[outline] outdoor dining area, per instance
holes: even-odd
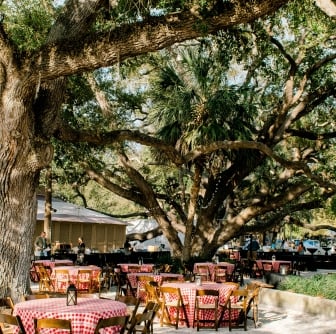
[[[7,311],[0,314],[0,333],[40,333],[40,326],[50,326],[48,333],[58,333],[61,327],[71,333],[84,334],[99,334],[98,327],[107,325],[103,333],[134,333],[138,331],[145,333],[153,333],[153,323],[160,327],[181,328],[212,328],[216,330],[221,327],[233,328],[238,326],[246,330],[246,323],[248,314],[257,323],[259,285],[244,285],[233,280],[236,267],[234,263],[195,263],[192,275],[183,273],[173,272],[170,264],[163,265],[136,263],[120,263],[111,268],[103,268],[92,265],[78,265],[69,260],[41,260],[32,262],[31,275],[33,291],[31,295],[23,296],[20,302],[7,304]],[[42,323],[41,319],[50,319],[49,323]],[[207,273],[202,271],[207,267]]]

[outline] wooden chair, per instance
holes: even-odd
[[[14,309],[14,303],[11,297],[10,296],[6,296],[8,297],[0,298],[0,303],[1,309],[2,307],[1,313],[12,314]]]
[[[77,279],[77,284],[76,284],[78,292],[84,291],[89,293],[93,291],[93,281],[92,270],[86,269],[80,269],[78,270]]]
[[[41,329],[59,329],[68,330],[70,334],[72,334],[72,331],[71,320],[60,319],[44,318],[42,319],[34,319],[34,324],[35,334],[37,334],[41,333]]]
[[[247,311],[249,291],[246,289],[237,289],[231,291],[230,295],[225,304],[219,306],[222,308],[220,319],[220,323],[221,322],[225,311],[228,310],[229,320],[229,332],[234,328],[244,328],[245,332],[247,329],[247,317],[248,309]],[[238,312],[238,318],[234,323],[232,320],[232,316],[234,311]]]
[[[109,267],[105,267],[100,273],[99,278],[99,284],[98,289],[99,295],[103,292],[107,292],[109,291],[114,280],[114,276],[113,269]]]
[[[0,322],[2,325],[3,326],[9,326],[10,333],[7,329],[3,328],[5,327],[0,327],[0,334],[13,333],[13,326],[18,327],[18,331],[15,333],[22,334],[26,334],[26,332],[22,323],[20,316],[14,316],[10,314],[8,314],[0,313]]]
[[[215,266],[214,275],[214,281],[219,283],[229,281],[231,280],[231,276],[228,272],[228,266],[226,265],[217,265]]]
[[[35,263],[33,260],[31,263],[30,273],[29,271],[30,276],[30,280],[34,283],[38,283],[39,282],[39,278],[38,271],[35,265]]]
[[[202,281],[210,281],[211,279],[211,275],[209,269],[210,268],[206,265],[198,265],[197,268],[197,275],[201,276]]]
[[[162,297],[161,313],[160,322],[161,328],[164,322],[168,325],[174,325],[177,330],[180,321],[184,321],[190,328],[186,310],[186,305],[183,300],[180,289],[176,287],[166,287],[160,286],[160,293]],[[172,307],[176,312],[176,316],[171,316],[169,311]],[[180,313],[182,313],[182,317],[180,317]]]
[[[116,273],[116,276],[115,276],[117,283],[117,288],[116,295],[123,295],[128,296],[126,295],[131,295],[134,297],[136,297],[137,287],[133,287],[130,282],[126,274],[124,273]]]
[[[129,326],[131,322],[134,317],[137,313],[140,305],[140,300],[137,298],[133,296],[127,296],[119,295],[118,297],[117,295],[115,300],[119,301],[127,305],[128,314],[129,316],[128,320],[128,324]]]
[[[128,322],[129,317],[128,315],[126,316],[118,316],[107,318],[100,318],[95,329],[94,334],[99,334],[100,329],[102,329],[113,326],[119,326],[118,333],[122,334],[125,332],[126,326]]]
[[[137,284],[137,292],[136,294],[137,298],[141,299],[142,300],[147,301],[146,296],[145,283],[147,282],[154,281],[154,277],[153,276],[149,276],[143,275],[145,276],[136,276]]]
[[[244,284],[244,270],[245,270],[241,262],[237,261],[235,264],[233,272],[231,274],[231,281],[236,282],[240,284],[240,286],[243,286]]]
[[[193,328],[196,321],[197,329],[199,332],[200,324],[204,325],[200,327],[212,328],[210,327],[204,326],[208,323],[213,324],[212,329],[213,327],[217,332],[218,328],[218,312],[219,294],[219,290],[201,289],[196,289],[195,309],[194,320]],[[206,319],[204,316],[204,312],[209,312],[213,313],[213,319]],[[203,317],[201,318],[200,316],[203,312]]]
[[[142,313],[139,313],[134,316],[128,329],[128,334],[134,334],[138,332],[144,334],[153,334],[153,322],[156,315],[160,307],[160,305],[156,303],[152,302],[148,302],[145,308]]]
[[[162,302],[162,298],[160,298],[160,288],[158,282],[154,281],[148,281],[150,282],[145,282],[146,301],[147,302],[151,301],[154,302],[161,304]]]
[[[163,268],[163,272],[165,273],[169,273],[173,270],[172,269],[173,266],[169,264],[164,264]]]
[[[67,289],[70,282],[70,277],[69,270],[65,269],[59,269],[55,268],[54,270],[55,276],[55,289],[56,291],[65,293]]]
[[[240,285],[239,283],[235,282],[225,282],[222,284],[225,284],[227,286],[232,287],[232,289],[239,289]]]
[[[41,264],[37,265],[35,265],[39,278],[39,291],[42,292],[53,292],[55,289],[54,285],[50,276],[50,272]]]
[[[259,319],[258,315],[259,311],[258,309],[259,305],[259,295],[261,287],[259,285],[252,283],[246,285],[246,289],[248,290],[249,294],[247,304],[247,317],[252,319],[256,329],[258,324]],[[250,317],[249,314],[250,311],[252,311],[252,315]]]
[[[90,298],[99,299],[99,296],[97,294],[93,293],[83,293],[79,292],[77,295],[78,298]]]
[[[51,297],[48,295],[50,294],[44,293],[42,294],[37,294],[25,295],[24,298],[25,301],[39,299],[43,299]]]

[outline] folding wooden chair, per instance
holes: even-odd
[[[247,303],[247,317],[252,319],[256,328],[257,328],[259,317],[258,319],[258,315],[259,309],[258,311],[259,301],[259,295],[261,287],[260,286],[256,284],[251,283],[246,286],[246,288],[249,293]],[[252,311],[252,315],[250,317],[249,314],[250,311]]]
[[[23,325],[20,317],[18,316],[14,316],[10,314],[8,314],[0,313],[0,322],[2,325],[3,326],[9,326],[11,333],[14,332],[14,328],[12,327],[18,327],[18,332],[15,333],[22,334],[26,334],[26,332]],[[0,327],[0,334],[7,333],[8,333],[7,329],[4,329],[4,327]]]
[[[43,299],[51,297],[48,295],[50,294],[44,293],[42,294],[37,294],[25,295],[24,298],[25,301],[39,299]]]
[[[229,281],[231,280],[231,276],[228,272],[228,266],[226,265],[219,265],[219,264],[215,266],[214,275],[214,281],[219,283]]]
[[[228,310],[229,318],[229,332],[233,328],[244,328],[245,332],[247,329],[247,315],[248,311],[247,311],[249,291],[246,289],[237,289],[231,291],[230,295],[224,305],[220,305],[222,309],[220,318],[220,322],[221,322],[225,311]],[[239,313],[237,319],[233,322],[233,312]]]
[[[209,269],[210,268],[206,265],[198,265],[197,268],[197,275],[201,276],[202,281],[210,281],[211,279],[211,275]]]
[[[94,334],[99,334],[100,329],[104,329],[108,327],[117,326],[119,327],[117,332],[121,334],[122,334],[125,332],[126,326],[128,322],[129,317],[128,315],[126,316],[118,316],[107,318],[100,318],[95,329]]]
[[[99,279],[99,286],[98,284],[99,295],[103,292],[107,292],[109,291],[114,280],[114,276],[113,269],[109,267],[105,268],[102,268],[104,269],[100,272]]]
[[[55,268],[54,270],[55,276],[55,289],[57,292],[61,292],[65,293],[69,285],[70,281],[70,277],[69,270],[65,269],[59,269]]]
[[[42,292],[53,292],[55,289],[54,285],[50,276],[50,272],[41,264],[35,266],[35,267],[37,270],[39,278],[39,291]]]
[[[42,319],[34,319],[34,322],[35,334],[37,334],[41,333],[41,329],[59,329],[68,330],[70,334],[72,334],[72,331],[71,320],[59,319],[48,318],[44,318]]]
[[[145,283],[147,282],[154,281],[154,277],[153,276],[149,276],[143,275],[145,276],[136,276],[137,284],[137,291],[136,296],[141,300],[146,302],[147,301],[146,296]]]
[[[190,327],[186,310],[186,305],[183,300],[180,289],[177,287],[165,287],[161,286],[160,291],[162,298],[160,324],[162,328],[164,322],[166,325],[174,325],[177,330],[180,321],[184,321],[187,325],[187,327]],[[183,313],[181,318],[180,313]]]
[[[217,332],[218,328],[218,312],[219,294],[219,290],[201,289],[196,289],[195,310],[194,321],[193,328],[196,321],[197,328],[197,332],[199,329],[201,327],[212,328],[206,326],[207,323],[213,324],[212,329],[213,327]],[[204,312],[211,312],[213,315],[212,319],[206,319],[204,316]],[[203,317],[199,316],[203,314]],[[200,326],[201,323],[204,326]]]
[[[137,287],[133,287],[127,276],[127,274],[123,273],[116,273],[116,276],[115,276],[117,283],[117,288],[116,295],[126,295],[124,296],[130,295],[134,297],[136,297]]]
[[[129,316],[128,320],[128,324],[127,329],[130,324],[132,320],[137,313],[140,305],[140,300],[137,298],[133,296],[127,296],[119,295],[118,297],[117,295],[115,300],[119,301],[127,305],[128,314]]]
[[[77,275],[77,288],[78,292],[84,291],[85,292],[91,293],[93,290],[93,283],[92,270],[86,269],[79,269]]]
[[[8,297],[0,298],[0,307],[2,308],[1,313],[12,314],[14,309],[14,303],[11,297],[7,296]]]
[[[140,313],[136,314],[132,320],[129,328],[128,329],[128,334],[134,334],[138,332],[144,334],[153,334],[153,322],[156,315],[160,307],[160,305],[156,303],[152,302],[148,302],[145,308],[142,313]]]

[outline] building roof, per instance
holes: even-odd
[[[128,225],[128,223],[114,217],[92,210],[70,203],[69,203],[57,198],[52,198],[52,221],[58,221],[69,222],[105,224],[122,225]],[[37,196],[38,204],[37,221],[43,221],[45,213],[45,201],[44,196]]]

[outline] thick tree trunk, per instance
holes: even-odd
[[[36,224],[36,214],[37,210],[36,189],[38,182],[40,170],[51,161],[53,152],[51,146],[33,133],[34,125],[33,112],[28,108],[33,105],[29,100],[33,101],[34,95],[30,86],[29,90],[21,86],[19,79],[6,81],[6,88],[3,92],[0,107],[0,124],[1,132],[0,155],[1,166],[0,171],[0,229],[2,233],[0,241],[0,257],[1,261],[0,272],[0,297],[9,295],[17,302],[21,296],[29,291],[29,272],[32,249],[33,237]]]

